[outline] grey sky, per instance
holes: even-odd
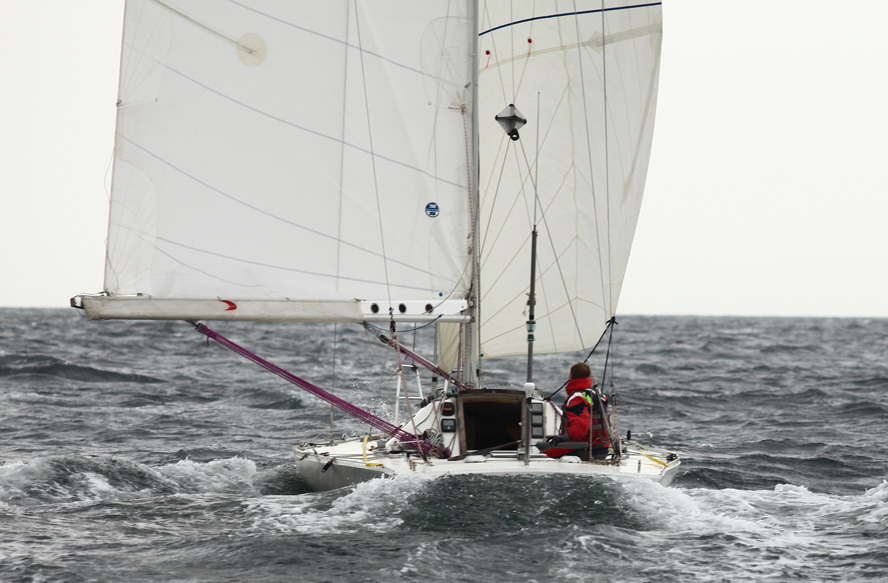
[[[888,183],[883,159],[888,151],[888,88],[883,24],[888,18],[888,2],[798,0],[730,2],[723,0],[667,0],[664,4],[664,38],[659,105],[647,191],[619,310],[623,314],[690,314],[888,316]],[[0,41],[3,90],[0,94],[0,246],[0,306],[66,306],[70,295],[101,290],[107,211],[107,182],[111,160],[122,11],[122,0],[0,0]]]

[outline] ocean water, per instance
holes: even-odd
[[[1,309],[0,324],[0,581],[162,581],[167,582],[374,581],[888,581],[888,320],[667,317],[625,316],[615,330],[619,425],[636,439],[678,451],[683,457],[682,471],[669,488],[645,481],[584,478],[462,478],[378,480],[331,492],[310,493],[292,464],[292,444],[366,429],[337,415],[331,431],[329,406],[207,340],[181,322],[87,322],[73,310]],[[393,413],[393,357],[363,331],[342,326],[227,324],[212,327],[278,364],[383,416]],[[539,386],[557,388],[577,355],[543,356],[534,365]],[[489,386],[523,381],[522,359],[487,363]],[[429,339],[404,333],[401,340],[426,352]]]

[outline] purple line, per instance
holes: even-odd
[[[328,402],[342,411],[403,442],[416,443],[424,453],[433,453],[440,456],[447,457],[443,449],[417,437],[382,419],[354,405],[279,367],[244,348],[202,324],[197,324],[196,330],[223,346],[244,357],[278,376]]]

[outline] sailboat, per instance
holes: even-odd
[[[662,3],[603,0],[512,2],[504,0],[283,2],[268,0],[127,0],[126,5],[103,292],[71,298],[89,319],[174,319],[192,323],[199,332],[366,423],[372,428],[362,436],[294,446],[295,462],[309,486],[322,491],[378,477],[413,473],[511,475],[581,474],[648,478],[668,485],[681,465],[677,454],[620,437],[615,416],[603,416],[613,439],[605,460],[546,456],[546,439],[562,433],[562,411],[550,397],[558,387],[538,387],[533,374],[534,355],[586,353],[611,333],[645,183],[654,125],[662,29]],[[396,396],[408,419],[390,422],[266,360],[208,327],[206,321],[329,322],[367,326],[397,357],[399,380]],[[483,368],[488,359],[527,354],[527,375],[506,387],[488,387]],[[434,355],[422,356],[400,343],[398,332],[419,326],[435,328]],[[406,363],[431,371],[435,381],[422,401],[408,397]]]

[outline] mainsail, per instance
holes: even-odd
[[[446,336],[472,353],[465,360],[522,353],[525,349],[531,227],[539,226],[535,352],[577,351],[593,344],[615,313],[640,204],[650,153],[658,79],[661,32],[661,4],[618,1],[455,1],[319,2],[128,0],[126,7],[104,293],[77,299],[90,318],[337,321],[396,320],[455,322]],[[494,117],[511,105],[528,120],[516,141],[497,124]],[[440,354],[449,353],[447,369],[460,361],[449,341],[440,341]],[[454,328],[469,319],[479,324],[468,339]]]
[[[104,296],[83,299],[90,317],[209,319],[360,321],[375,315],[388,319],[390,303],[408,314],[456,315],[464,310],[470,279],[469,165],[472,128],[472,20],[469,2],[314,2],[131,0],[126,5]]]

